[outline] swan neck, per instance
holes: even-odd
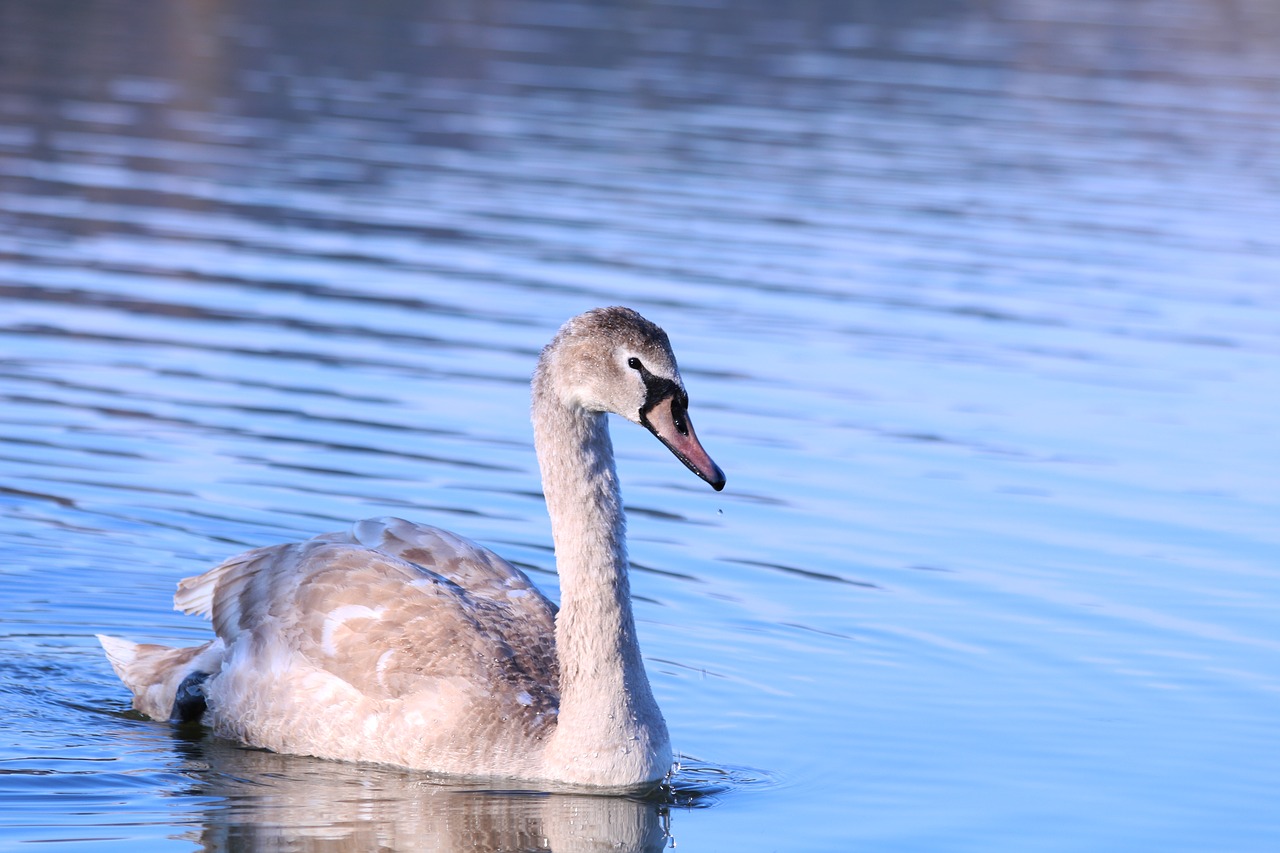
[[[543,428],[535,430],[545,498],[555,540],[557,570],[561,577],[562,606],[580,595],[594,594],[627,587],[625,521],[605,414],[558,408],[544,413]]]
[[[634,765],[640,752],[651,766],[627,770],[658,778],[670,766],[670,749],[665,724],[653,698],[637,643],[627,569],[625,523],[606,415],[564,405],[549,395],[540,394],[535,382],[534,418],[535,436],[547,507],[550,514],[561,590],[560,609],[556,619],[556,642],[561,674],[561,696],[554,757],[573,776],[572,764],[601,765],[602,756],[616,756],[623,764]]]

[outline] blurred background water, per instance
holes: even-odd
[[[1270,0],[954,0],[575,2],[0,2],[0,849],[41,841],[79,850],[443,849],[935,850],[1274,850],[1280,842],[1280,453],[1280,7]],[[174,644],[199,642],[208,627],[170,610],[174,584],[233,553],[391,513],[443,525],[495,548],[557,594],[527,415],[527,379],[537,352],[564,319],[590,306],[630,304],[668,329],[681,361],[700,435],[730,480],[714,495],[640,430],[614,429],[630,520],[637,614],[648,668],[699,806],[458,790],[403,772],[265,754],[137,718],[91,635],[97,631]]]

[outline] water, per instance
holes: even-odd
[[[40,842],[81,850],[448,849],[933,850],[1273,850],[1280,841],[1280,560],[1280,288],[1280,13],[1270,1],[907,3],[568,3],[258,4],[0,3],[0,710],[0,849]],[[445,525],[500,551],[558,594],[527,419],[527,378],[538,350],[566,317],[597,304],[629,303],[668,329],[682,363],[700,436],[730,479],[715,495],[640,430],[614,427],[630,520],[637,616],[651,679],[685,763],[678,803],[459,789],[413,774],[265,754],[137,718],[93,640],[95,631],[181,645],[205,637],[205,624],[170,611],[174,583],[235,552],[391,513]]]

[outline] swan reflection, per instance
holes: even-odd
[[[184,743],[186,770],[201,780],[196,794],[217,798],[207,807],[203,828],[187,836],[208,851],[359,851],[382,850],[448,851],[661,851],[669,841],[669,809],[660,802],[626,797],[489,789],[436,779],[423,773],[389,767],[333,762],[261,751],[219,739],[206,737]]]

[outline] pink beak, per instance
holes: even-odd
[[[641,420],[687,467],[718,491],[724,488],[726,481],[724,473],[703,448],[697,437],[684,405],[672,395],[664,398],[645,412]]]

